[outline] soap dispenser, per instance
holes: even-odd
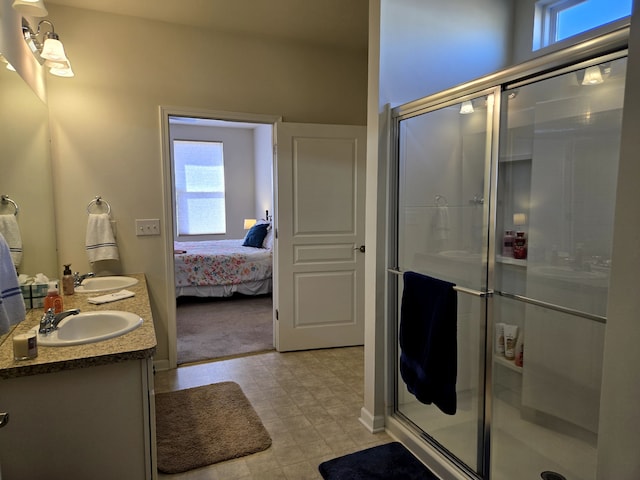
[[[55,282],[50,282],[49,284],[48,293],[44,301],[44,309],[46,313],[51,307],[55,314],[62,312],[63,308],[63,302],[62,298],[59,294],[58,288],[58,284]]]
[[[72,272],[70,268],[71,263],[64,266],[62,281],[63,293],[65,295],[74,295],[74,280]]]

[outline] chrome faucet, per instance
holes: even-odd
[[[60,322],[65,318],[70,315],[76,315],[80,313],[80,309],[72,309],[68,310],[55,314],[53,308],[49,308],[45,313],[42,318],[40,322],[39,333],[44,334],[48,334],[57,329]]]
[[[93,277],[96,275],[92,272],[89,272],[85,274],[79,274],[79,272],[74,272],[73,275],[74,283],[74,287],[77,287],[81,285],[83,281],[87,278]]]

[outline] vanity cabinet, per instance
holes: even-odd
[[[134,313],[144,320],[139,327],[120,336],[93,343],[54,347],[39,345],[37,358],[19,361],[14,360],[11,335],[28,332],[38,325],[43,313],[42,309],[32,309],[27,316],[0,345],[0,410],[10,414],[10,422],[0,430],[0,477],[4,480],[73,480],[77,479],[106,480],[148,480],[157,478],[155,451],[155,417],[153,375],[153,357],[157,343],[144,274],[132,274],[139,282],[129,288],[135,296],[112,303],[97,306],[87,301],[87,296],[79,294],[65,297],[65,308],[85,311],[118,310]]]
[[[0,462],[3,480],[76,479],[135,480],[156,478],[155,463],[155,435],[152,358],[146,358],[81,368],[0,380],[0,400],[3,410],[10,412],[10,421],[0,432]]]

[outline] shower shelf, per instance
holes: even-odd
[[[527,260],[521,259],[517,259],[509,257],[505,257],[500,255],[496,255],[496,261],[499,263],[525,267],[527,266]]]
[[[494,362],[504,366],[509,369],[514,371],[518,373],[522,373],[522,367],[520,367],[515,365],[514,361],[509,360],[504,357],[498,356],[494,356]]]

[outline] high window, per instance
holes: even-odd
[[[224,159],[222,142],[174,140],[173,145],[174,163],[176,215],[178,235],[226,234],[225,201]]]
[[[533,51],[545,47],[607,24],[624,20],[631,15],[633,0],[539,0],[536,4],[533,45]]]

